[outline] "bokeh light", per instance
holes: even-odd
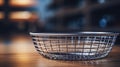
[[[33,0],[10,0],[10,5],[13,6],[24,7],[28,7],[32,6],[36,4],[35,2],[37,1]]]
[[[4,0],[0,0],[0,6],[4,4]]]
[[[26,11],[18,11],[14,12],[11,12],[10,17],[11,20],[28,20],[32,15],[30,12]]]

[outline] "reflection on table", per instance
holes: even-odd
[[[56,60],[52,60],[45,58],[38,54],[34,47],[30,37],[24,36],[14,36],[13,38],[6,40],[0,39],[0,67],[81,67],[79,66],[86,67],[119,67],[120,65],[120,50],[119,52],[120,46],[116,45],[118,46],[115,45],[111,53],[105,58],[96,60],[86,61],[64,61]]]

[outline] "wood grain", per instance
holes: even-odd
[[[108,57],[102,59],[87,61],[68,61],[52,60],[48,59],[43,57],[36,52],[30,53],[8,53],[0,54],[0,67],[119,67],[120,65],[120,50],[119,52],[120,46],[114,46],[113,50],[112,51],[109,55]]]
[[[11,43],[7,45],[5,45],[1,39],[0,44],[0,67],[120,67],[120,47],[119,45],[115,45],[113,48],[113,49],[110,53],[106,58],[96,60],[84,61],[68,61],[52,60],[48,59],[43,57],[37,53],[37,50],[36,52],[32,42],[30,38],[26,38],[24,35],[24,37],[20,36],[21,37],[15,37],[13,38]]]

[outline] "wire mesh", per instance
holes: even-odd
[[[69,34],[65,34],[65,36],[63,32],[63,34],[48,34],[42,33],[44,34],[38,33],[30,33],[30,34],[32,37],[33,42],[37,51],[42,55],[45,57],[52,59],[65,60],[86,60],[97,59],[102,58],[107,56],[111,50],[114,44],[116,38],[118,34],[119,33],[111,33],[106,32],[102,33],[98,32],[87,32],[89,33],[85,33]]]

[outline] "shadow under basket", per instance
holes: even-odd
[[[113,46],[115,41],[118,34],[119,33],[107,32],[80,32],[76,33],[30,33],[30,34],[32,37],[33,42],[36,49],[39,53],[45,57],[50,58],[48,59],[64,60],[89,60],[103,58],[107,56],[111,50]]]

